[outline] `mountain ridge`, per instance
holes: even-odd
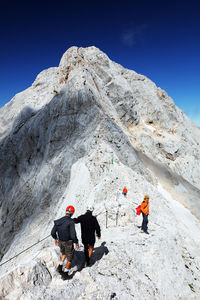
[[[76,273],[70,285],[77,283],[81,286],[77,292],[69,292],[74,299],[108,298],[118,284],[123,291],[122,295],[117,291],[117,299],[131,299],[138,295],[152,299],[168,298],[173,299],[183,299],[178,289],[185,281],[185,286],[182,292],[185,298],[197,299],[200,292],[198,286],[200,255],[196,249],[200,243],[199,224],[199,191],[200,187],[199,162],[200,153],[199,146],[200,128],[194,124],[174,104],[171,98],[146,77],[112,62],[105,54],[95,47],[84,48],[72,47],[64,53],[58,67],[42,71],[37,77],[31,87],[14,97],[12,101],[0,110],[0,130],[1,134],[0,147],[1,154],[0,163],[1,173],[0,178],[1,190],[0,194],[1,206],[1,256],[3,261],[21,251],[23,247],[30,245],[29,235],[32,243],[44,237],[49,232],[56,217],[62,216],[66,205],[71,204],[75,206],[77,214],[83,213],[88,203],[93,204],[97,213],[108,247],[109,253],[90,268]],[[58,249],[54,249],[50,239],[44,243],[44,247],[39,245],[26,256],[27,264],[19,257],[9,265],[2,267],[0,274],[3,285],[2,294],[10,299],[15,295],[16,299],[32,299],[35,292],[38,298],[44,293],[44,299],[59,298],[63,293],[68,296],[69,288],[63,287],[55,269],[58,258]],[[136,227],[138,222],[133,209],[147,192],[152,200],[150,208],[150,238],[141,237]],[[175,281],[173,266],[166,259],[172,260],[181,276],[174,287],[174,291],[169,292],[167,287],[174,284],[169,277],[162,291],[162,284],[168,270]],[[148,264],[140,255],[141,265],[136,265],[133,258],[138,256],[143,244],[150,248],[151,256],[144,249]],[[159,268],[152,270],[157,254],[163,263],[161,282],[155,282],[159,275]],[[158,252],[160,246],[165,250],[175,248],[175,254],[171,249],[169,257]],[[109,213],[110,229],[105,227],[105,210],[115,213]],[[125,184],[128,188],[128,196],[125,200],[120,191]],[[25,293],[17,287],[20,281],[28,289]],[[186,268],[183,257],[187,256],[192,267]],[[119,260],[121,255],[125,261],[117,268],[114,264]],[[76,253],[75,260],[79,266],[81,259],[81,253]],[[22,265],[26,270],[26,277],[20,278]],[[128,270],[130,282],[128,287],[124,267]],[[119,211],[119,224],[115,228],[115,216]],[[150,290],[142,291],[141,282],[145,283]],[[112,237],[112,230],[118,232],[120,238]],[[128,241],[134,248],[127,253]],[[108,289],[102,290],[101,278]],[[112,267],[109,271],[105,265],[110,263]],[[180,222],[183,215],[187,224]],[[99,282],[100,289],[91,276]],[[35,286],[34,279],[38,276],[38,282]],[[11,280],[15,286],[11,292]],[[87,276],[85,284],[82,273]],[[135,269],[133,278],[130,271]],[[122,251],[126,251],[127,261]],[[124,246],[119,243],[122,238]],[[196,234],[191,234],[191,228]],[[113,165],[110,158],[114,158]],[[109,279],[112,283],[109,288]]]

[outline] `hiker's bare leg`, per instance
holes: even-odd
[[[91,258],[94,247],[93,246],[89,246],[89,258]]]
[[[66,258],[66,255],[65,254],[61,256],[61,262],[64,262]]]
[[[71,262],[69,261],[67,261],[65,268],[68,270],[70,267],[71,266]]]

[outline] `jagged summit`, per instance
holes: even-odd
[[[75,205],[77,215],[84,212],[88,203],[94,204],[110,254],[95,263],[91,269],[76,273],[69,286],[63,285],[55,271],[58,255],[50,238],[43,244],[39,244],[32,250],[1,267],[0,274],[2,278],[1,293],[5,296],[21,299],[39,298],[43,294],[44,299],[57,298],[68,295],[73,299],[107,299],[117,286],[118,299],[129,299],[141,297],[151,299],[167,298],[172,299],[197,299],[200,294],[199,285],[199,254],[200,235],[199,228],[200,204],[199,200],[200,190],[200,152],[199,148],[200,128],[190,121],[167,94],[146,77],[112,62],[108,56],[95,47],[82,48],[70,47],[62,57],[59,66],[42,71],[29,88],[18,94],[0,110],[0,201],[1,209],[0,252],[3,262],[45,236],[50,232],[54,219],[62,215],[66,206],[70,204]],[[139,234],[137,226],[140,222],[136,217],[134,210],[146,193],[150,194],[150,235],[147,240]],[[121,189],[126,185],[129,191],[126,199],[122,198]],[[109,210],[109,228],[105,228],[105,210]],[[82,257],[77,253],[76,261],[79,266]],[[21,283],[27,289],[25,293],[18,287]],[[162,269],[155,267],[158,260],[162,263]],[[174,267],[178,271],[179,279],[175,278]],[[120,217],[116,228],[116,212]],[[77,291],[69,290],[76,283]],[[141,283],[146,286],[143,290]]]
[[[71,47],[63,55],[60,62],[59,67],[47,69],[39,74],[31,87],[21,93],[16,95],[5,107],[0,110],[0,133],[3,138],[8,134],[16,120],[20,119],[25,120],[33,114],[52,101],[54,102],[63,95],[66,101],[70,98],[66,96],[66,90],[73,94],[81,92],[85,95],[92,95],[91,97],[105,115],[111,118],[122,130],[127,129],[134,141],[134,146],[138,145],[138,148],[153,159],[156,157],[158,161],[165,160],[165,164],[169,164],[172,169],[177,172],[173,166],[178,164],[178,169],[181,169],[181,176],[184,172],[184,178],[199,188],[200,178],[196,167],[194,168],[191,159],[193,156],[193,147],[197,153],[197,159],[199,156],[199,135],[200,129],[193,122],[188,119],[180,109],[175,106],[173,101],[164,91],[159,88],[150,80],[144,76],[140,75],[133,71],[126,69],[110,60],[105,54],[95,47],[81,48],[75,47]],[[183,156],[187,156],[187,161],[178,160]],[[188,145],[192,143],[192,149]],[[192,168],[188,173],[188,167]]]

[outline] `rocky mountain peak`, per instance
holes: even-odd
[[[200,255],[199,251],[200,237],[199,227],[200,209],[200,152],[199,148],[200,130],[174,103],[167,93],[157,86],[149,79],[110,60],[108,56],[95,47],[82,48],[72,47],[63,54],[59,66],[42,71],[36,78],[31,87],[18,94],[0,110],[0,213],[1,217],[0,244],[1,266],[0,275],[1,284],[0,292],[4,299],[39,299],[41,295],[45,299],[68,297],[72,299],[106,299],[115,294],[117,299],[199,299]],[[55,219],[61,217],[69,204],[76,207],[76,216],[84,213],[88,204],[92,204],[102,229],[102,241],[97,245],[93,258],[93,267],[81,270],[82,250],[75,254],[73,277],[67,286],[55,271],[59,256],[59,249],[53,246],[53,241],[49,235]],[[137,227],[142,223],[140,217],[135,215],[135,207],[141,203],[146,193],[150,194],[149,237],[142,235]],[[121,194],[124,186],[129,190],[126,198]],[[76,228],[80,240],[80,229]],[[8,260],[17,255],[12,261]]]

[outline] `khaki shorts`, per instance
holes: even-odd
[[[73,257],[74,249],[73,242],[71,241],[59,241],[59,245],[62,255],[66,255],[67,256],[67,260],[71,262]]]

